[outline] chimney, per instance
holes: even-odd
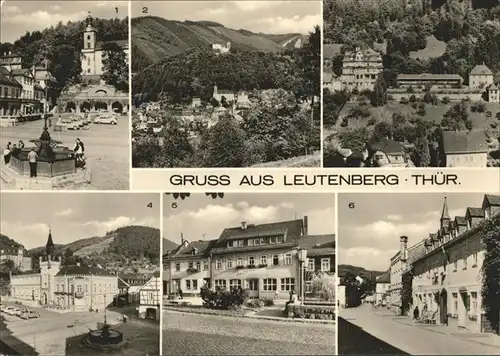
[[[308,237],[308,217],[307,215],[303,217],[303,222],[304,236]]]
[[[181,233],[181,246],[184,242],[183,233]]]
[[[244,221],[242,222],[241,223],[241,229],[244,230],[247,228],[247,223],[248,222]]]
[[[404,262],[407,260],[407,247],[408,237],[406,236],[401,236],[400,239],[400,260]]]

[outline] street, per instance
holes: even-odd
[[[408,318],[391,315],[387,312],[374,311],[370,305],[366,304],[359,307],[339,310],[339,354],[385,354],[389,353],[417,355],[421,354],[428,355],[498,355],[500,348],[500,336],[459,331],[453,331],[441,326],[415,324]],[[380,348],[380,352],[375,352],[372,348]],[[349,326],[345,321],[353,325]]]
[[[90,185],[81,186],[81,189],[92,190],[129,190],[129,184],[130,138],[129,136],[130,127],[128,115],[118,117],[118,125],[96,124],[88,124],[89,130],[68,130],[61,132],[54,132],[52,128],[48,128],[53,140],[61,141],[63,145],[73,149],[75,138],[80,138],[85,146],[85,155],[92,174],[92,181]],[[29,147],[29,141],[40,137],[44,123],[42,119],[37,121],[23,122],[14,127],[2,127],[0,131],[0,144],[3,150],[8,142],[16,145],[20,139]],[[57,121],[57,115],[51,119],[53,124]],[[63,118],[70,114],[62,114]]]
[[[81,348],[81,342],[85,334],[91,329],[96,329],[97,323],[104,321],[104,313],[78,312],[57,313],[40,308],[29,308],[37,311],[42,316],[38,319],[25,320],[3,313],[0,316],[2,326],[1,341],[21,354],[60,355],[89,355],[96,354],[96,350]],[[118,322],[123,311],[106,311],[107,322],[111,324],[113,329],[123,332],[125,341],[128,341],[128,345],[115,353],[119,355],[127,355],[148,354],[153,355],[158,354],[159,344],[159,324],[131,318],[125,324]],[[13,305],[11,302],[6,304]]]
[[[163,310],[163,328],[162,355],[169,355],[332,355],[336,354],[335,343],[335,325],[292,322],[285,322],[257,319],[181,313]]]

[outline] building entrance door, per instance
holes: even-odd
[[[47,305],[48,304],[47,295],[48,294],[44,293],[42,299],[42,303],[43,305]]]
[[[439,304],[440,320],[440,324],[446,325],[448,324],[448,320],[447,299],[447,291],[443,288],[440,293]]]
[[[464,328],[466,327],[467,319],[467,298],[468,300],[467,292],[463,291],[460,291],[458,301],[458,326]]]

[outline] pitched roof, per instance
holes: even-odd
[[[485,65],[483,64],[479,65],[477,65],[471,70],[470,75],[493,75],[492,71]]]
[[[460,75],[456,74],[437,74],[425,73],[422,73],[418,74],[398,74],[397,76],[397,80],[463,80],[463,79]]]
[[[402,155],[404,154],[404,150],[402,144],[399,142],[392,140],[385,139],[371,144],[369,145],[369,149],[372,151],[379,151],[383,152],[387,154],[398,155]]]
[[[460,216],[456,216],[455,219],[455,224],[458,226],[467,226],[467,222],[465,218],[465,217]]]
[[[7,68],[3,67],[0,66],[0,83],[4,84],[18,87],[22,88],[22,86],[16,79],[12,77],[11,73]]]
[[[177,249],[173,250],[169,257],[182,257],[197,256],[201,256],[206,255],[211,247],[218,240],[210,240],[206,241],[202,240],[194,241],[184,243],[179,245]]]
[[[481,130],[473,130],[469,131],[442,131],[443,141],[443,147],[445,154],[453,154],[476,153],[485,153],[489,151],[486,140],[485,132]]]
[[[299,220],[294,220],[255,225],[251,224],[247,225],[245,229],[238,227],[226,228],[222,233],[218,240],[219,243],[224,241],[249,238],[254,238],[272,236],[286,236],[288,241],[301,239],[300,238],[303,232],[303,219],[297,219]]]
[[[468,207],[466,212],[466,216],[475,217],[485,217],[485,213],[483,209],[481,208]]]
[[[88,275],[109,276],[116,276],[116,275],[101,268],[95,267],[81,266],[83,265],[77,266],[79,265],[72,265],[70,266],[66,266],[62,267],[60,271],[56,274],[57,276],[70,275]]]
[[[496,195],[486,194],[484,198],[488,203],[491,206],[500,206],[500,195]]]
[[[324,235],[311,235],[305,236],[300,240],[299,247],[302,248],[307,249],[307,257],[322,256],[335,255],[335,234],[326,234]]]

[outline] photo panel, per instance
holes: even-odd
[[[0,141],[3,156],[0,166],[1,185],[8,190],[128,190],[130,168],[129,21],[129,1],[7,1],[2,3],[0,51],[0,124],[1,128]]]
[[[338,344],[340,354],[346,354],[451,355],[498,354],[500,306],[498,302],[500,257],[498,242],[500,238],[500,194],[491,193],[372,194],[338,194],[339,225],[338,230],[339,261],[338,268],[339,283],[338,292]]]
[[[161,195],[156,193],[38,193],[2,192],[0,210],[2,218],[0,229],[0,353],[7,355],[107,355],[159,355],[160,339],[159,326],[161,302],[160,253]],[[41,210],[40,201],[45,205]]]
[[[498,0],[430,1],[402,1],[324,0],[323,83],[323,117],[324,167],[500,167],[500,103],[498,86],[500,82],[500,53],[499,4]]]
[[[313,0],[291,1],[133,1],[132,6],[132,97],[133,103],[132,126],[132,167],[137,168],[219,168],[250,167],[320,167],[321,120],[320,116],[321,1]]]
[[[335,194],[192,193],[170,193],[163,196],[163,276],[162,355],[190,354],[195,355],[336,355],[336,309],[335,198]]]

